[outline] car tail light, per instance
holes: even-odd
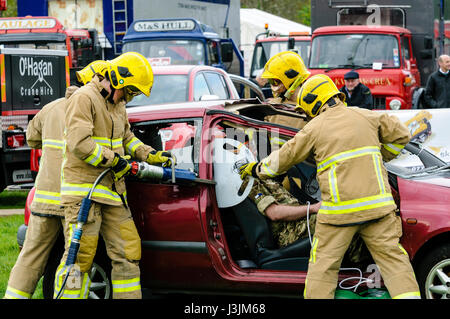
[[[26,201],[24,213],[24,222],[28,227],[28,224],[31,213],[30,207],[34,197],[35,191],[36,190],[35,187],[33,187],[28,194]]]
[[[23,147],[25,144],[25,138],[24,134],[16,134],[7,137],[7,146],[10,148],[16,148]]]

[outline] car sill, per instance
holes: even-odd
[[[207,254],[208,250],[205,242],[200,242],[178,241],[142,241],[142,248],[146,249],[155,250],[174,251],[181,252],[185,252],[198,253]]]

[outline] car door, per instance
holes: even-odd
[[[155,290],[159,289],[187,289],[192,290],[199,289],[212,281],[210,277],[212,268],[202,228],[202,210],[207,209],[204,205],[210,185],[195,183],[184,183],[176,179],[175,184],[170,181],[152,180],[139,180],[131,178],[127,183],[127,191],[128,201],[142,241],[141,280],[143,287],[150,287]],[[177,158],[176,168],[198,173],[199,167],[199,150],[202,119],[198,118],[166,119],[133,124],[133,129],[136,136],[142,141],[158,150],[171,151]]]

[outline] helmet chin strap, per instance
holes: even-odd
[[[110,92],[106,92],[108,91],[105,89],[102,90],[102,94],[104,98],[105,98],[112,104],[114,104],[114,99],[113,99],[116,89],[112,86],[110,76],[108,72],[105,73],[105,78],[108,80],[110,89]],[[106,95],[104,95],[104,93],[109,93]]]
[[[284,95],[284,96],[286,99],[290,99],[292,96],[294,92],[301,83],[302,79],[303,78],[299,76],[293,83],[289,88]]]
[[[114,94],[116,90],[110,83],[110,87],[111,91],[107,99],[111,104],[114,104]]]

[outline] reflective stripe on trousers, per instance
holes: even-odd
[[[67,283],[68,282],[73,280],[73,271],[71,275],[72,278],[69,277],[67,281],[63,291],[60,296],[60,299],[88,299],[90,287],[92,282],[90,277],[88,273],[82,274],[82,279],[81,284],[79,289],[67,289],[72,287],[69,287]],[[55,276],[54,294],[53,298],[56,298],[61,290],[64,279],[67,274],[68,267],[65,266],[65,263],[61,263],[58,267]],[[77,271],[78,276],[81,276],[81,272]]]
[[[6,290],[4,298],[7,299],[29,299],[31,298],[31,294],[15,289],[9,286],[8,286]]]
[[[112,280],[113,293],[120,293],[127,292],[140,291],[141,287],[140,282],[140,278],[138,277],[136,278],[129,279],[123,280]]]
[[[416,291],[417,292],[411,292],[405,293],[392,297],[392,299],[421,299],[421,297],[420,292]]]

